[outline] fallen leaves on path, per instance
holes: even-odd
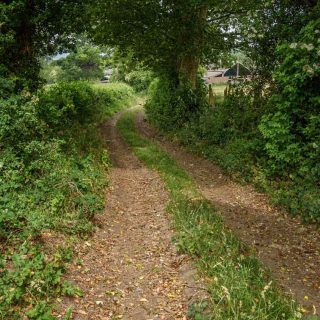
[[[153,320],[160,319],[185,320],[189,303],[204,296],[204,291],[196,289],[201,286],[196,283],[195,272],[186,258],[178,255],[172,243],[173,234],[165,210],[167,199],[167,195],[162,182],[158,175],[142,166],[116,134],[113,121],[107,128],[106,134],[109,139],[110,152],[115,165],[110,174],[111,186],[106,195],[106,212],[98,218],[99,226],[92,239],[78,244],[76,250],[80,264],[73,263],[66,277],[82,289],[84,294],[83,298],[73,298],[65,299],[60,306],[62,310],[70,306],[74,306],[73,319],[112,320],[116,319]]]
[[[286,292],[292,294],[304,308],[305,313],[320,315],[320,236],[319,229],[311,225],[304,225],[299,218],[286,215],[269,204],[266,196],[254,190],[251,186],[238,184],[230,180],[217,165],[203,158],[188,152],[178,145],[157,134],[155,130],[149,126],[142,112],[136,117],[136,126],[142,134],[155,141],[165,150],[174,157],[178,164],[193,178],[202,194],[218,208],[225,222],[242,241],[255,248],[264,265],[272,271],[273,275]]]

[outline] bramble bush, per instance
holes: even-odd
[[[7,99],[0,100],[0,224],[1,270],[8,270],[0,274],[0,317],[8,319],[19,319],[27,313],[30,319],[51,319],[50,302],[51,298],[62,292],[59,274],[63,271],[63,263],[51,261],[36,243],[47,230],[85,237],[93,230],[93,216],[103,210],[104,206],[103,190],[107,183],[106,172],[108,165],[108,156],[105,151],[102,139],[97,128],[98,124],[119,107],[121,102],[128,103],[133,97],[133,91],[126,86],[116,86],[111,90],[96,89],[87,83],[70,82],[56,84],[39,90],[37,94],[32,95],[26,91],[18,95],[12,95]],[[52,267],[57,273],[53,278],[49,277]],[[38,290],[35,286],[38,282],[44,289]],[[38,298],[30,299],[30,294]]]
[[[62,281],[62,276],[65,271],[65,264],[70,261],[71,253],[69,249],[58,249],[54,255],[44,254],[38,244],[32,244],[24,243],[12,254],[8,254],[1,257],[0,266],[3,270],[0,279],[0,315],[1,319],[8,319],[17,320],[21,319],[20,307],[24,309],[24,315],[29,319],[41,319],[52,320],[56,318],[52,316],[50,305],[48,302],[48,297],[57,296],[61,294],[71,295],[81,295],[81,292],[66,281]]]

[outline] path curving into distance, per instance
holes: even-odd
[[[99,227],[92,238],[77,245],[75,262],[71,265],[66,278],[80,288],[85,295],[80,298],[68,298],[63,301],[61,306],[65,311],[69,306],[73,308],[73,319],[80,320],[102,320],[121,319],[144,320],[152,319],[179,320],[187,319],[187,313],[189,305],[203,297],[204,293],[198,282],[196,274],[186,256],[178,254],[172,242],[173,232],[170,227],[170,222],[165,210],[168,197],[163,184],[158,174],[148,169],[135,157],[130,149],[119,136],[116,130],[116,125],[120,113],[104,125],[102,129],[113,166],[110,172],[109,177],[111,184],[106,194],[106,208],[104,213],[98,217]]]

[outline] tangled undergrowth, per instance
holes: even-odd
[[[72,258],[72,242],[78,237],[87,237],[94,229],[94,215],[102,211],[104,207],[104,189],[107,184],[108,155],[98,129],[98,125],[109,116],[130,102],[134,96],[132,88],[122,84],[112,84],[98,89],[85,82],[66,82],[45,87],[32,95],[27,92],[0,101],[0,217],[0,319],[55,319],[52,313],[52,304],[55,298],[62,294],[81,294],[78,290],[62,280],[61,276],[65,270],[66,263]]]

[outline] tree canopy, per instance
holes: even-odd
[[[86,16],[84,13],[89,2],[85,1],[33,0],[7,0],[0,3],[0,39],[1,43],[0,50],[0,78],[6,78],[6,89],[18,90],[26,86],[31,89],[37,87],[39,83],[39,70],[40,72],[39,58],[56,52],[60,49],[74,44],[74,34],[84,31]],[[12,80],[11,85],[7,81]]]
[[[220,0],[110,0],[70,1],[48,0],[7,0],[0,3],[1,31],[1,42],[0,57],[2,62],[1,71],[2,75],[13,80],[16,86],[35,85],[39,69],[38,58],[75,44],[74,34],[86,31],[97,44],[117,47],[123,52],[132,51],[132,59],[143,63],[154,71],[168,76],[178,85],[183,77],[195,88],[198,67],[201,63],[216,62],[232,49],[243,49],[256,63],[256,69],[270,79],[272,72],[272,63],[276,60],[275,52],[276,46],[284,39],[288,40],[295,37],[296,31],[301,29],[310,12],[316,15],[318,2],[314,0],[277,0],[273,1],[233,0],[228,2]]]
[[[102,1],[98,0],[92,12],[94,19],[92,31],[93,38],[99,43],[106,43],[119,46],[123,51],[130,50],[134,53],[134,58],[144,62],[156,71],[168,74],[177,80],[182,75],[186,77],[194,88],[196,79],[196,75],[199,64],[207,60],[213,60],[233,44],[238,35],[234,32],[234,26],[240,16],[247,13],[257,6],[259,2],[250,0],[236,1],[211,1],[207,0],[169,1],[116,0]]]

